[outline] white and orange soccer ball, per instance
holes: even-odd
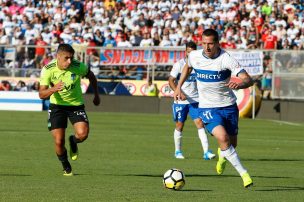
[[[179,169],[173,168],[166,171],[163,177],[163,183],[165,187],[165,188],[174,190],[178,190],[182,189],[185,184],[185,176],[183,172]]]

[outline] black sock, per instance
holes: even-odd
[[[76,143],[80,143],[83,142],[79,139],[75,137],[77,136],[73,135],[72,138],[73,136],[73,138],[74,143],[78,144]]]
[[[62,155],[58,155],[57,153],[57,156],[60,162],[62,163],[63,169],[64,170],[68,172],[71,172],[72,170],[72,168],[68,160],[67,152],[65,149],[65,151]]]

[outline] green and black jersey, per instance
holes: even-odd
[[[64,70],[59,69],[57,65],[57,60],[55,59],[42,68],[40,80],[40,85],[45,86],[53,86],[61,81],[64,82],[64,89],[55,93],[51,95],[50,99],[50,103],[52,104],[68,106],[78,106],[84,103],[82,95],[81,82],[81,77],[86,76],[89,70],[85,64],[74,59],[68,69]]]

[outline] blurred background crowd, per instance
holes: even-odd
[[[233,49],[304,49],[304,25],[303,0],[213,0],[209,1],[203,0],[89,0],[82,1],[76,0],[51,1],[11,0],[0,0],[1,5],[0,9],[0,44],[11,44],[16,45],[21,44],[52,45],[60,43],[85,43],[91,46],[118,47],[147,46],[180,46],[191,40],[200,44],[201,35],[204,29],[209,28],[215,29],[220,33],[222,48]],[[36,54],[41,55],[43,51],[36,50]]]

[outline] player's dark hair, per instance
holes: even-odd
[[[190,41],[186,43],[186,48],[192,48],[194,50],[198,49],[197,48],[197,46],[195,42],[191,41]]]
[[[213,36],[214,38],[214,42],[219,42],[219,36],[217,31],[213,29],[208,29],[204,30],[204,31],[202,35],[205,36]]]
[[[75,52],[75,51],[71,45],[67,44],[59,44],[57,51],[57,53],[62,51],[63,52],[68,52],[74,54]]]

